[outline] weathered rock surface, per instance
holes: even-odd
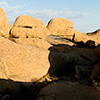
[[[48,35],[49,33],[49,32],[47,28],[46,27],[43,22],[35,18],[29,16],[23,15],[22,15],[18,17],[15,22],[10,34],[13,39],[16,43],[20,43],[24,45],[28,45],[35,46],[40,48],[47,49],[51,46],[46,40],[47,33]]]
[[[51,46],[53,46],[51,44],[46,41],[46,39],[42,39],[34,38],[8,38],[11,40],[16,43],[28,46],[29,44],[29,46],[33,46],[39,48],[48,50],[50,47]]]
[[[8,26],[8,21],[6,16],[3,10],[2,9],[1,7],[0,9],[0,28],[5,27],[7,24]]]
[[[88,50],[90,49],[83,48],[85,49],[79,48],[73,48],[66,45],[64,46],[53,47],[56,49],[50,48],[50,52],[47,50],[41,49],[34,47],[30,46],[26,46],[19,44],[17,44],[13,42],[3,38],[0,38],[0,44],[1,42],[0,48],[0,52],[3,52],[1,53],[0,54],[0,69],[2,70],[0,73],[1,78],[5,78],[7,79],[9,78],[16,81],[32,81],[37,80],[49,72],[49,73],[54,72],[56,71],[58,75],[60,70],[61,71],[62,74],[64,70],[65,71],[64,74],[67,75],[69,71],[75,75],[75,66],[79,66],[77,68],[84,72],[85,74],[88,73],[88,69],[89,69],[91,64],[96,60],[96,56],[94,54],[92,49]],[[61,48],[63,49],[60,49]],[[84,74],[83,75],[84,77]]]
[[[73,83],[66,81],[58,81],[60,82],[55,82],[48,85],[41,90],[36,100],[90,100],[88,99],[95,100],[99,100],[100,98],[100,91],[97,90],[93,87],[79,85],[75,83]]]
[[[82,42],[86,42],[88,39],[87,35],[84,33],[79,32],[74,29],[74,25],[73,24],[70,20],[63,18],[55,18],[51,19],[47,26],[48,30],[52,33],[50,34],[53,35],[59,36],[73,40],[77,42],[84,41]]]
[[[47,73],[50,66],[48,58],[49,52],[49,51],[44,50],[34,47],[30,46],[26,46],[18,44],[15,43],[7,39],[1,38],[0,36],[0,53],[1,51],[0,56],[0,78],[9,79],[11,79],[15,81],[19,81],[28,82],[37,80],[43,76]]]
[[[77,42],[83,41],[85,44],[89,39],[86,33],[82,33],[75,30],[73,37],[73,40]]]
[[[47,26],[48,30],[51,32],[51,35],[56,35],[65,36],[70,38],[71,37],[72,39],[72,35],[75,33],[72,32],[73,30],[74,25],[73,24],[70,20],[63,18],[54,18],[52,19],[51,19]]]
[[[36,38],[40,38],[45,39],[45,38],[47,35],[49,31],[46,29],[46,27],[43,22],[35,18],[25,15],[20,15],[22,16],[19,16],[16,20],[14,24],[14,26],[11,31],[12,38],[13,37],[23,37],[28,38],[26,37]]]
[[[72,46],[77,44],[74,43],[67,40],[66,40],[65,39],[63,40],[61,39],[61,37],[60,37],[60,40],[57,39],[51,38],[53,36],[47,37],[46,39],[48,43],[52,44],[52,45],[60,45],[60,44],[66,44],[66,45]],[[54,37],[54,36],[53,37]]]
[[[9,37],[9,25],[8,20],[3,10],[2,9],[1,7],[0,10],[0,36],[7,37]]]
[[[95,31],[87,34],[89,38],[89,40],[90,40],[94,41],[96,46],[100,43],[100,37],[99,39],[100,35],[100,29],[99,29]]]

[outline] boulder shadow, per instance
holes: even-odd
[[[50,67],[48,71],[48,74],[52,77],[57,77],[59,79],[63,79],[61,80],[65,79],[69,81],[76,81],[81,80],[85,82],[82,82],[86,84],[86,82],[90,77],[91,72],[93,69],[93,65],[98,62],[97,58],[93,52],[93,51],[95,47],[95,42],[90,40],[89,40],[85,43],[81,41],[80,42],[76,42],[72,40],[68,40],[75,43],[76,45],[71,46],[66,44],[62,44],[54,45],[53,46],[49,48],[50,52],[49,56],[48,57],[50,63]]]
[[[38,92],[36,88],[35,89],[35,85],[31,82],[16,82],[12,80],[8,79],[0,79],[0,100],[32,100],[30,99],[35,100],[36,100],[37,92]]]
[[[74,67],[76,64],[76,60],[74,60],[74,57],[69,54],[67,54],[69,51],[73,49],[72,47],[66,44],[59,44],[57,45],[53,45],[53,46],[49,48],[50,52],[49,56],[48,57],[50,63],[50,67],[48,71],[49,75],[51,75],[51,77],[57,77],[59,79],[63,79],[64,78],[69,80],[73,80],[75,77],[75,67]]]

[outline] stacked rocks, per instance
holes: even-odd
[[[98,91],[94,88],[90,86],[87,86],[87,82],[88,84],[92,78],[92,82],[91,85],[97,83],[96,87],[100,82],[95,79],[99,79],[100,75],[100,54],[99,35],[100,30],[98,30],[92,33],[88,34],[82,33],[75,30],[74,27],[73,23],[69,20],[64,18],[57,18],[51,19],[46,28],[43,22],[35,18],[26,15],[22,15],[17,18],[13,26],[9,24],[5,14],[3,10],[0,7],[0,99],[3,100],[29,100],[32,98],[31,97],[36,100],[62,100],[60,99],[67,100],[99,100],[100,98],[100,91]],[[61,39],[59,41],[55,39],[51,39],[49,35],[55,36],[57,39],[58,37]],[[66,42],[62,40],[63,41],[60,41],[62,39],[68,40]],[[49,85],[48,85],[47,84],[49,83],[53,83]],[[79,85],[80,83],[85,85]],[[47,86],[45,87],[44,87],[46,84]],[[58,82],[53,82],[56,81]],[[73,82],[68,82],[71,81]]]

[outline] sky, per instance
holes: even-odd
[[[100,28],[100,0],[0,0],[0,6],[4,11],[6,15],[7,19],[8,17],[9,24],[11,24],[13,25],[17,17],[21,15],[27,15],[38,19],[42,21],[46,25],[47,25],[49,21],[53,18],[64,18],[68,19],[73,22],[74,26],[74,27],[77,31],[86,33],[95,31],[96,30]]]

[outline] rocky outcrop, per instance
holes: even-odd
[[[14,41],[18,43],[22,43],[20,44],[35,46],[41,48],[47,49],[51,46],[50,45],[46,40],[47,33],[48,35],[49,33],[49,32],[43,22],[35,18],[28,16],[24,15],[20,15],[22,16],[19,16],[16,20],[12,29],[10,33],[10,37],[13,38]]]
[[[48,85],[41,90],[36,100],[90,100],[88,99],[95,100],[99,100],[100,98],[100,91],[97,90],[93,87],[78,85],[80,84],[64,81],[58,81],[60,82],[55,82]]]
[[[7,24],[8,26],[8,21],[6,16],[3,10],[2,9],[1,7],[0,10],[0,20],[1,18],[0,23],[0,28],[5,27]]]
[[[9,25],[8,20],[3,10],[2,9],[1,7],[0,10],[0,36],[7,37],[9,37],[9,32],[10,28]]]
[[[79,32],[74,29],[75,31],[73,37],[73,39],[72,40],[76,42],[80,42],[81,41],[85,43],[89,40],[89,39],[86,33]]]
[[[95,44],[99,44],[99,35],[100,30],[94,32],[89,34],[81,33],[74,29],[74,26],[72,22],[66,19],[62,18],[55,18],[50,21],[46,27],[43,22],[35,18],[29,16],[23,15],[19,16],[16,20],[13,26],[8,24],[8,21],[4,13],[0,7],[0,10],[0,46],[0,100],[31,100],[31,99],[35,100],[36,97],[39,92],[39,94],[37,100],[45,100],[43,99],[50,100],[67,100],[79,100],[77,99],[84,100],[99,100],[100,98],[99,93],[100,95],[100,91],[95,90],[95,88],[87,86],[85,85],[100,86],[100,45],[99,45],[95,48]],[[67,81],[76,81],[75,83],[69,82]],[[80,85],[79,84],[79,83],[84,84],[84,86]],[[47,84],[53,82],[52,84],[48,85]],[[61,82],[62,81],[59,82],[59,80],[64,80]],[[53,36],[48,36],[48,35],[52,35]],[[54,82],[54,81],[58,81],[58,82]],[[43,86],[47,85],[46,87]],[[98,90],[100,90],[99,87]]]
[[[0,78],[9,79],[11,79],[15,81],[28,82],[35,81],[42,77],[43,76],[47,73],[50,66],[48,58],[49,52],[50,51],[46,51],[35,47],[30,46],[26,46],[18,44],[15,43],[7,39],[1,38],[0,36],[0,53],[1,51],[0,56]]]
[[[52,72],[56,74],[57,74],[57,76],[63,76],[63,74],[68,75],[72,73],[75,77],[75,68],[79,71],[81,70],[83,73],[83,77],[86,73],[89,74],[91,64],[95,62],[96,58],[96,57],[94,54],[92,49],[78,48],[70,47],[66,45],[64,46],[58,46],[52,47],[49,49],[50,51],[42,49],[36,47],[20,45],[21,44],[17,44],[7,39],[1,38],[0,39],[0,44],[1,42],[0,48],[0,52],[3,52],[1,53],[0,54],[0,69],[2,70],[0,73],[0,77],[3,78],[7,79],[9,78],[15,81],[23,81],[28,82],[37,80],[42,77],[48,73],[50,73],[51,75]],[[62,75],[61,74],[59,75],[59,70]],[[81,79],[81,77],[77,78],[80,79]],[[75,67],[76,65],[78,67]],[[77,75],[80,76],[80,74]]]
[[[61,36],[62,37],[73,40],[77,42],[84,41],[82,42],[86,42],[88,39],[87,35],[85,33],[81,33],[75,30],[74,27],[73,23],[69,20],[64,18],[55,18],[51,19],[47,26],[48,29],[51,33],[51,35]]]
[[[49,31],[46,29],[46,27],[43,22],[35,18],[25,15],[20,15],[22,16],[19,16],[16,20],[14,24],[14,26],[11,31],[11,36],[14,37],[21,37],[28,38],[29,37],[34,38],[38,38],[45,39],[45,38],[47,35]]]
[[[97,30],[93,32],[89,33],[87,33],[87,34],[89,38],[89,40],[90,40],[94,41],[96,46],[100,43],[100,37],[99,39],[100,35],[100,29]]]
[[[63,36],[71,38],[74,38],[72,37],[74,33],[73,30],[74,25],[73,24],[70,20],[63,18],[54,18],[50,20],[47,26],[48,29],[51,33],[51,35],[56,35]]]

